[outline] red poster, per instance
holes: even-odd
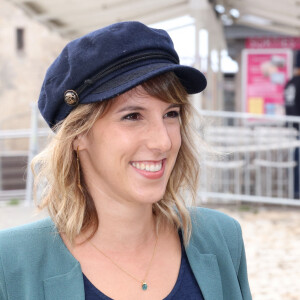
[[[292,55],[291,50],[285,49],[262,49],[260,50],[243,50],[243,84],[244,106],[244,111],[246,112],[260,114],[267,114],[272,115],[284,113],[284,102],[283,93],[285,84],[291,76],[292,68],[291,69]]]

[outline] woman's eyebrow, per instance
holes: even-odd
[[[141,106],[131,105],[130,105],[122,107],[119,111],[118,109],[117,113],[118,113],[126,111],[144,111],[148,109],[146,108]],[[181,106],[178,104],[172,104],[167,107],[167,110],[173,108],[178,108]]]
[[[123,112],[126,111],[142,111],[147,109],[145,107],[137,106],[126,106],[117,111],[117,113]]]
[[[180,104],[172,104],[166,109],[175,108],[180,108]]]

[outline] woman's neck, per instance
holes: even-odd
[[[91,179],[89,189],[96,208],[99,221],[99,225],[97,230],[91,241],[95,244],[100,245],[101,243],[102,248],[130,250],[138,249],[143,245],[156,239],[156,220],[152,208],[152,203],[143,203],[129,199],[117,199],[110,195],[105,194],[102,190],[98,189]]]
[[[102,248],[112,249],[125,250],[132,250],[141,248],[141,247],[156,238],[156,231],[155,218],[153,214],[151,205],[148,204],[143,207],[123,207],[123,209],[115,210],[107,208],[109,207],[97,209],[98,212],[99,224],[97,231],[92,239],[93,243],[100,245],[101,244]]]

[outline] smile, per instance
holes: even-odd
[[[157,172],[161,170],[162,168],[162,161],[156,162],[147,162],[144,161],[140,162],[133,162],[131,163],[133,167],[139,170],[150,172]]]

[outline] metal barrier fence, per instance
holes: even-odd
[[[205,125],[201,133],[203,139],[212,146],[212,149],[221,155],[214,156],[204,153],[201,159],[201,173],[199,199],[204,202],[213,199],[218,199],[224,201],[239,201],[256,202],[300,206],[299,193],[299,149],[300,145],[299,134],[300,118],[296,117],[257,115],[243,113],[200,110],[199,114],[204,120]],[[32,121],[30,130],[22,130],[0,131],[0,200],[18,199],[22,200],[26,199],[25,203],[29,204],[32,200],[32,176],[29,166],[31,160],[45,144],[46,139],[51,132],[48,128],[38,128],[38,113],[36,105],[32,105]],[[8,144],[13,140],[23,144],[24,148],[17,146],[18,150],[12,150],[13,145]]]
[[[214,150],[221,154],[221,159],[211,159],[209,155],[204,155],[202,165],[201,186],[199,195],[203,202],[209,199],[220,199],[228,201],[243,201],[290,205],[300,205],[299,196],[299,149],[300,145],[299,132],[300,118],[296,117],[261,115],[232,112],[210,111],[200,110],[199,114],[203,117],[204,127],[202,134],[202,138],[211,145]]]
[[[32,200],[32,174],[30,170],[30,161],[45,145],[48,137],[51,132],[50,128],[38,128],[38,110],[36,104],[31,104],[31,129],[4,130],[0,130],[0,201],[4,200],[8,201],[13,200],[23,200],[27,199],[25,203],[30,203]]]
[[[31,190],[32,188],[32,176],[31,172],[28,172],[31,159],[37,154],[39,148],[35,145],[44,145],[47,137],[51,131],[45,127],[36,131],[34,138],[32,135],[32,130],[28,129],[24,130],[10,130],[0,131],[0,201],[4,200],[8,201],[13,200],[25,200],[27,193],[30,200],[32,196]],[[30,144],[34,144],[34,148],[29,146]]]

